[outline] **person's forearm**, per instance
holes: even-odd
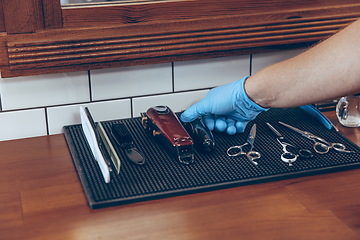
[[[298,106],[335,98],[360,92],[360,22],[359,20],[338,33],[307,51],[291,59],[274,65],[264,69],[247,79],[245,83],[245,89],[247,94],[254,102],[263,107],[269,108],[280,107],[291,107]]]

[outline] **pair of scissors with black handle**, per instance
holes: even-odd
[[[301,149],[297,147],[292,144],[282,135],[281,135],[279,131],[274,128],[271,124],[266,122],[267,126],[271,129],[280,145],[283,147],[283,152],[281,156],[281,160],[289,164],[289,166],[292,166],[292,163],[296,161],[298,157],[306,158],[310,158],[314,156],[313,155],[311,151],[307,149]]]
[[[260,159],[261,155],[259,152],[255,151],[253,151],[254,143],[256,132],[256,124],[254,124],[251,129],[246,142],[242,145],[238,146],[231,146],[227,151],[228,156],[229,156],[233,157],[241,155],[246,155],[249,161],[255,165],[259,164],[253,160]],[[243,147],[247,145],[250,145],[250,150],[247,152],[246,153],[243,149]]]
[[[330,143],[323,139],[323,138],[316,136],[313,134],[309,132],[305,131],[303,131],[287,124],[282,122],[278,122],[288,128],[296,132],[301,134],[303,136],[315,142],[313,146],[314,149],[317,153],[322,154],[328,153],[328,152],[331,148],[339,152],[348,153],[354,153],[354,151],[345,150],[345,145],[341,143]]]

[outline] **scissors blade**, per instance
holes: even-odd
[[[276,136],[276,138],[279,142],[281,145],[286,146],[292,146],[293,148],[297,148],[291,144],[282,134],[281,136],[281,133],[276,130],[270,123],[266,122],[267,125],[272,131]]]
[[[278,138],[282,136],[270,123],[266,122],[267,125],[273,132]]]
[[[254,124],[251,129],[247,140],[251,145],[252,147],[253,145],[256,133],[256,124]]]
[[[294,127],[280,121],[279,120],[279,124],[280,124],[300,134],[308,138],[311,136],[306,132]]]

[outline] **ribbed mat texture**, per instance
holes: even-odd
[[[143,129],[140,118],[127,119],[102,122],[106,131],[110,133],[111,125],[121,122],[127,126],[134,140],[134,145],[146,156],[146,162],[143,166],[136,165],[128,161],[123,150],[114,144],[121,160],[121,169],[118,176],[112,164],[111,182],[107,184],[104,181],[99,167],[93,156],[80,125],[64,126],[64,133],[77,171],[85,192],[90,208],[99,208],[153,199],[173,196],[264,182],[354,168],[358,168],[360,160],[359,147],[334,130],[329,130],[313,117],[299,108],[289,108],[287,109],[273,109],[262,113],[253,121],[249,123],[244,133],[237,134],[230,136],[224,133],[214,132],[216,144],[216,150],[209,154],[204,154],[195,150],[195,163],[187,166],[179,163],[173,155],[169,154],[151,134]],[[340,153],[332,149],[326,154],[322,155],[314,152],[314,157],[309,159],[299,159],[290,166],[279,158],[283,149],[265,123],[269,122],[290,141],[299,147],[313,150],[313,142],[279,124],[278,121],[282,121],[300,129],[310,132],[330,142],[337,142],[345,144],[347,149],[357,152],[353,154]],[[243,144],[246,140],[251,127],[255,122],[257,127],[254,150],[261,152],[261,158],[257,160],[258,165],[254,165],[243,155],[236,157],[230,157],[225,153],[230,146]]]

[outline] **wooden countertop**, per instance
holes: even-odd
[[[95,210],[89,208],[63,135],[57,135],[0,142],[0,239],[131,239],[173,239],[189,240],[196,239],[299,239],[360,239],[360,169],[332,173],[240,187],[189,195],[149,201]],[[360,128],[344,128],[337,122],[334,112],[328,112],[324,114],[329,117],[344,135],[360,146]]]

